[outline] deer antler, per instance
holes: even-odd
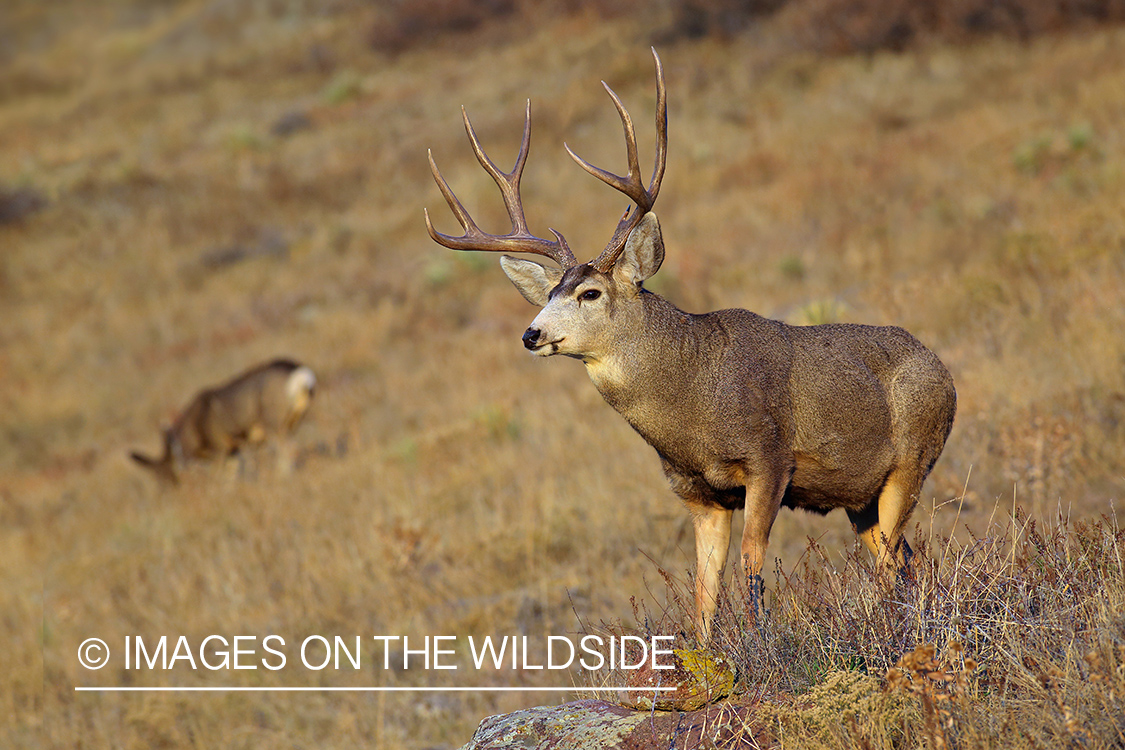
[[[667,112],[665,83],[662,65],[659,57],[653,47],[652,52],[656,67],[657,85],[656,130],[656,161],[652,178],[646,190],[641,179],[635,132],[629,115],[620,99],[603,80],[603,85],[613,101],[622,121],[626,141],[628,164],[628,173],[624,178],[594,166],[578,156],[564,143],[567,152],[583,169],[629,197],[637,206],[625,212],[605,249],[590,265],[603,273],[607,273],[617,260],[624,248],[630,232],[639,224],[642,217],[651,210],[658,194],[666,163],[667,133]]]
[[[578,264],[562,235],[554,229],[550,230],[556,239],[552,241],[533,236],[529,231],[520,196],[519,185],[530,144],[530,99],[526,109],[524,134],[519,154],[513,170],[508,173],[502,172],[484,152],[464,108],[462,109],[466,130],[475,155],[482,166],[493,178],[500,190],[513,228],[507,235],[494,235],[481,231],[442,176],[430,152],[429,161],[434,178],[453,213],[465,231],[464,236],[456,237],[440,233],[435,230],[426,210],[427,229],[432,239],[445,247],[456,250],[519,252],[543,255],[555,261],[565,270]]]

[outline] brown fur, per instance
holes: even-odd
[[[206,389],[197,394],[170,427],[164,430],[164,448],[161,458],[154,458],[135,452],[130,454],[134,461],[155,473],[161,480],[177,483],[176,468],[191,460],[225,457],[237,452],[243,445],[260,443],[270,435],[287,435],[294,429],[309,407],[315,387],[315,376],[308,368],[294,361],[279,359],[257,366],[220,386]]]

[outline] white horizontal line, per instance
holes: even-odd
[[[569,688],[539,687],[514,687],[412,686],[394,687],[384,686],[333,687],[283,686],[263,686],[259,687],[239,686],[218,686],[214,687],[194,686],[175,686],[143,687],[125,686],[81,687],[75,686],[75,692],[618,692],[622,691],[635,692],[660,692],[677,690],[675,686],[663,687],[573,687]]]

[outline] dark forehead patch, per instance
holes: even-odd
[[[549,299],[553,299],[558,295],[567,295],[572,294],[579,285],[592,278],[602,277],[602,274],[587,263],[570,268],[564,274],[557,285],[549,292]]]

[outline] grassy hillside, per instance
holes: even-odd
[[[505,169],[517,151],[524,100],[532,98],[534,143],[522,191],[534,233],[560,228],[581,260],[600,250],[624,206],[568,159],[561,142],[611,170],[624,164],[620,127],[598,80],[610,82],[634,113],[645,164],[651,157],[652,41],[666,35],[670,13],[569,12],[563,2],[542,20],[518,11],[460,32],[440,28],[392,49],[374,44],[397,19],[384,4],[116,0],[99,4],[10,2],[0,9],[0,592],[4,746],[444,747],[463,743],[482,715],[566,697],[514,693],[357,694],[75,694],[75,685],[487,685],[559,685],[560,674],[408,671],[127,672],[117,658],[99,673],[80,668],[74,652],[86,637],[239,635],[566,634],[585,622],[632,620],[632,596],[659,605],[668,595],[656,567],[685,576],[692,557],[691,528],[650,450],[600,398],[576,362],[529,358],[518,338],[534,314],[490,258],[450,252],[428,240],[421,208],[446,232],[456,229],[428,172],[426,148],[484,228],[505,226],[499,194],[468,151],[457,106],[465,104],[486,147]],[[821,57],[785,40],[783,16],[721,39],[678,40],[660,47],[669,82],[670,158],[658,207],[668,258],[650,285],[690,312],[737,305],[792,322],[849,321],[906,326],[944,359],[958,384],[958,420],[915,516],[921,537],[950,534],[965,543],[1020,506],[1032,517],[1098,518],[1122,498],[1125,476],[1125,31],[1107,26],[1022,41],[984,37],[965,47],[932,41],[905,52]],[[296,439],[303,458],[292,476],[276,470],[269,448],[238,467],[198,466],[177,491],[165,492],[126,459],[130,449],[156,450],[159,427],[196,391],[276,354],[300,358],[318,373],[321,390]],[[793,571],[816,538],[827,566],[843,565],[855,542],[845,517],[781,513],[770,543],[782,571]]]

